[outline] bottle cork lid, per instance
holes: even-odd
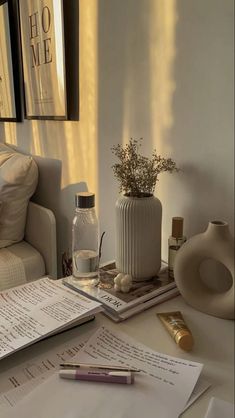
[[[178,344],[180,348],[186,351],[190,351],[192,349],[194,342],[192,335],[189,331],[183,330],[179,330],[175,336],[175,340],[177,344]]]
[[[184,218],[180,217],[173,217],[172,220],[172,237],[177,238],[182,238],[183,234],[183,224]]]
[[[80,192],[75,194],[75,204],[77,208],[91,208],[95,206],[95,197],[94,193],[84,192]]]

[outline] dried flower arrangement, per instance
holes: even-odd
[[[158,175],[162,172],[167,171],[171,173],[175,171],[179,171],[174,161],[170,158],[165,158],[158,155],[157,154],[155,149],[150,158],[144,156],[140,154],[139,150],[142,144],[141,143],[142,138],[139,140],[135,140],[131,138],[128,144],[124,146],[118,145],[111,148],[113,154],[121,161],[112,166],[115,176],[120,184],[120,192],[124,192],[125,196],[136,197],[145,197],[153,195],[158,179]]]

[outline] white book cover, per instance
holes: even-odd
[[[143,302],[149,300],[162,294],[171,289],[176,288],[176,285],[174,279],[168,277],[167,265],[163,265],[158,275],[158,276],[152,278],[145,281],[137,282],[133,282],[133,285],[131,289],[128,293],[124,293],[114,290],[114,278],[119,272],[115,267],[115,263],[102,267],[100,270],[100,282],[95,287],[85,286],[80,286],[78,280],[72,276],[67,277],[63,279],[63,283],[70,288],[77,291],[82,294],[102,303],[106,310],[119,314],[141,304]]]
[[[174,288],[169,290],[161,294],[146,301],[142,302],[126,311],[119,313],[106,309],[103,312],[104,314],[115,322],[120,322],[125,320],[141,312],[143,312],[151,307],[155,306],[168,300],[179,295],[180,294],[177,287]]]

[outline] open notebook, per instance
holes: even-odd
[[[11,289],[0,292],[0,360],[5,357],[42,339],[60,332],[91,319],[96,313],[102,310],[101,304],[85,297],[65,287],[60,280],[52,280],[47,277]]]

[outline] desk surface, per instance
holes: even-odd
[[[186,304],[180,295],[160,305],[158,305],[123,322],[116,324],[101,314],[97,315],[96,320],[40,342],[17,353],[1,361],[0,366],[1,371],[9,370],[27,360],[33,359],[35,356],[75,337],[78,333],[80,334],[97,329],[98,325],[105,324],[126,333],[156,351],[183,358],[204,364],[203,375],[212,385],[182,416],[184,418],[204,418],[210,398],[213,396],[234,403],[234,321],[224,320],[207,315],[195,310]],[[189,353],[182,351],[168,334],[156,316],[156,312],[161,312],[174,311],[179,309],[183,314],[193,334],[195,342],[193,350]]]

